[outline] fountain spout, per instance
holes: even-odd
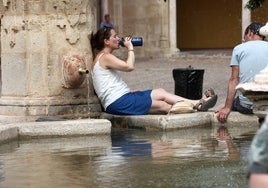
[[[62,63],[63,87],[72,89],[80,87],[84,81],[86,77],[86,75],[89,75],[89,70],[86,69],[86,65],[85,61],[83,57],[79,55],[64,55],[62,59]]]
[[[80,75],[81,74],[88,74],[89,72],[89,70],[81,68],[80,67],[78,71]]]

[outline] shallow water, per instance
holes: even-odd
[[[241,133],[228,133],[228,129],[210,128],[201,128],[197,129],[189,129],[170,132],[145,132],[141,130],[126,130],[113,132],[112,136],[103,136],[68,138],[38,139],[8,143],[0,146],[0,187],[8,188],[9,187],[37,187],[41,188],[50,187],[63,187],[67,188],[82,187],[98,187],[102,188],[137,187],[208,187],[247,187],[246,171],[247,169],[247,155],[249,146],[255,132],[251,130]]]

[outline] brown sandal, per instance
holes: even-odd
[[[194,106],[194,110],[195,109],[199,111],[208,111],[208,109],[214,107],[217,102],[217,95],[213,95],[210,99],[206,100],[204,99],[200,99],[200,101]]]

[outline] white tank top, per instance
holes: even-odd
[[[93,68],[91,76],[92,76],[93,85],[96,93],[101,102],[101,103],[105,110],[112,103],[125,94],[130,92],[130,89],[126,83],[124,82],[119,73],[119,71],[108,69],[104,69],[104,68],[100,66],[99,60],[103,54],[101,54],[98,58],[97,62],[96,63]]]

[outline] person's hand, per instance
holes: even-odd
[[[133,45],[131,41],[132,39],[132,37],[125,37],[124,40],[124,46],[129,50],[133,50]]]
[[[229,115],[231,111],[231,109],[226,107],[224,107],[220,109],[216,111],[215,111],[217,118],[219,122],[224,123],[226,122]]]

